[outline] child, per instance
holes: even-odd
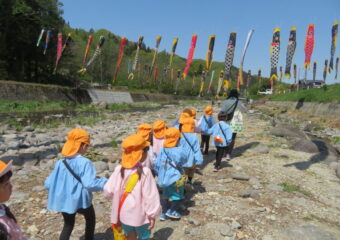
[[[166,126],[165,122],[161,120],[158,120],[153,123],[153,151],[156,158],[160,150],[163,146],[164,142],[164,136],[166,128]]]
[[[182,113],[188,113],[191,117],[192,113],[192,110],[188,108],[185,108]],[[179,121],[178,123],[179,119],[180,118],[177,118],[172,126],[178,128],[179,128]]]
[[[231,141],[232,137],[232,133],[231,129],[227,123],[225,122],[227,117],[226,113],[222,112],[218,113],[218,118],[219,122],[215,123],[212,128],[208,129],[205,134],[213,135],[214,139],[214,146],[215,144],[217,150],[216,153],[216,159],[214,171],[215,172],[219,171],[221,168],[220,164],[226,148]]]
[[[89,240],[94,238],[95,224],[95,212],[92,203],[92,192],[97,191],[102,191],[103,187],[107,180],[106,178],[96,178],[96,170],[92,162],[84,156],[90,144],[90,136],[84,129],[72,129],[67,135],[67,140],[64,145],[61,154],[65,157],[57,162],[54,169],[45,182],[45,186],[48,191],[48,204],[47,208],[61,213],[64,220],[64,226],[60,236],[60,240],[69,239],[75,223],[75,217],[77,213],[84,215],[86,221],[85,236],[85,240]]]
[[[201,133],[201,129],[199,127],[198,123],[196,119],[197,113],[197,111],[193,109],[191,109],[191,117],[194,119],[195,123],[195,128],[194,132],[197,133]]]
[[[184,148],[185,151],[187,156],[187,160],[186,161],[183,165],[185,167],[185,171],[188,177],[188,184],[192,185],[192,181],[194,174],[196,166],[202,165],[203,161],[203,157],[200,148],[198,139],[195,133],[194,134],[195,127],[195,123],[193,118],[187,113],[182,113],[180,118],[179,121],[180,124],[179,129],[182,133],[183,137],[181,137],[180,144],[180,146]]]
[[[158,184],[162,189],[162,196],[161,200],[162,208],[162,213],[159,220],[164,221],[168,217],[175,219],[180,219],[181,217],[180,213],[178,213],[178,208],[179,202],[184,196],[184,190],[185,178],[183,175],[185,174],[184,170],[182,166],[186,159],[186,156],[182,148],[177,146],[179,142],[181,135],[180,131],[174,127],[167,129],[165,133],[165,140],[163,149],[160,152],[156,160],[155,167],[155,171],[158,176]],[[172,201],[169,204],[169,198]]]
[[[157,188],[156,183],[149,168],[142,167],[141,164],[147,157],[147,153],[150,143],[140,136],[135,134],[123,139],[122,146],[124,150],[122,157],[121,165],[117,166],[108,181],[104,187],[104,195],[108,198],[113,198],[112,203],[111,221],[114,229],[121,225],[125,234],[129,240],[133,240],[138,239],[142,240],[149,239],[151,234],[151,230],[154,226],[155,222],[155,218],[159,216],[161,210],[159,194]]]
[[[153,151],[152,144],[153,146],[152,140],[153,142],[152,130],[152,126],[146,123],[143,123],[138,126],[137,134],[144,138],[145,140],[150,142],[150,144],[147,157],[145,161],[142,162],[142,166],[150,168],[152,171],[154,163],[154,162],[156,158]]]
[[[7,164],[0,160],[0,240],[9,240],[13,239],[18,240],[23,240],[27,239],[23,237],[21,230],[17,223],[16,219],[7,206],[3,203],[9,200],[12,193],[12,186],[10,180],[12,173],[11,168],[12,164],[12,160]]]
[[[204,133],[214,125],[214,119],[212,115],[213,110],[212,106],[207,106],[205,109],[205,115],[201,117],[198,123],[198,125],[201,130],[201,143],[200,147],[203,154],[203,149],[205,145],[204,155],[208,155],[209,146],[210,140],[210,135],[206,135],[208,134]]]

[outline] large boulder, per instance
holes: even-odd
[[[317,153],[319,152],[319,148],[318,147],[315,143],[311,141],[306,139],[297,138],[293,140],[292,139],[291,145],[291,149],[297,151],[305,152],[310,153]]]
[[[307,139],[307,137],[305,133],[299,129],[289,124],[283,124],[281,123],[272,128],[271,133],[272,135],[280,137],[299,138],[303,139]]]

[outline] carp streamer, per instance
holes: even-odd
[[[277,66],[279,58],[280,52],[280,28],[275,28],[274,31],[272,41],[270,47],[270,60],[271,66],[270,79],[271,89],[273,89],[274,85],[274,81],[278,79],[277,70]]]
[[[193,58],[196,45],[197,39],[197,34],[193,34],[192,36],[191,45],[189,50],[187,59],[185,68],[183,72],[183,79],[186,79],[191,63]]]
[[[305,44],[304,48],[305,54],[304,68],[310,68],[310,64],[311,58],[313,52],[314,46],[314,24],[310,24],[308,27],[306,36],[305,40]]]
[[[81,69],[77,72],[84,74],[87,70],[87,69],[96,59],[101,53],[102,46],[104,45],[105,40],[104,36],[100,36],[99,42],[93,55],[86,65]]]
[[[36,46],[39,47],[41,41],[44,33],[45,31],[44,27],[41,31],[39,36],[37,42]]]
[[[327,73],[328,59],[325,60],[325,61],[323,73],[323,78],[325,84],[326,81]]]
[[[46,36],[44,50],[43,54],[45,55],[48,48],[49,43],[52,31],[50,30],[48,30]]]
[[[315,82],[316,77],[317,63],[318,62],[314,61],[313,66],[313,81]]]
[[[206,64],[205,68],[206,68],[205,74],[208,75],[209,72],[212,64],[213,54],[214,45],[215,41],[215,35],[210,35],[208,45],[208,49],[206,55]],[[201,82],[200,92],[200,96],[204,95],[203,94],[204,86],[205,82]],[[209,93],[210,93],[211,82],[210,82],[208,91],[206,92]]]
[[[139,36],[137,44],[136,54],[135,55],[134,62],[132,66],[132,70],[128,77],[128,79],[132,79],[133,81],[134,77],[134,73],[136,72],[139,61],[139,54],[140,50],[142,47],[143,40],[144,38],[143,36]]]
[[[336,48],[336,44],[338,35],[338,21],[335,21],[333,24],[331,34],[332,34],[331,49],[331,56],[330,58],[329,69],[328,68],[329,75],[333,69],[333,61]]]
[[[149,74],[149,78],[151,78],[151,77],[153,70],[156,60],[156,59],[158,52],[159,46],[162,38],[161,36],[157,36],[156,39],[156,45],[155,50],[152,61],[150,70]]]
[[[244,84],[243,75],[243,66],[246,53],[248,47],[252,36],[254,32],[254,30],[252,29],[248,31],[247,37],[243,50],[241,60],[238,76],[237,87],[238,91],[240,89],[240,85],[242,85]]]
[[[235,49],[236,43],[236,32],[231,32],[230,34],[229,41],[227,47],[225,58],[225,62],[224,81],[224,94],[222,95],[226,96],[229,85],[229,83],[231,75],[231,67],[233,63]]]
[[[117,63],[115,70],[114,76],[113,83],[117,80],[118,73],[121,63],[124,53],[124,48],[127,42],[127,39],[124,37],[122,37],[120,42],[120,46],[119,55]]]
[[[287,47],[286,58],[285,76],[285,78],[291,78],[291,72],[290,74],[291,68],[292,60],[295,53],[296,47],[296,27],[292,27],[290,33],[289,39]]]
[[[91,35],[89,35],[87,44],[84,55],[83,60],[83,67],[85,67],[86,62],[89,51],[93,40],[93,36]]]
[[[62,48],[60,48],[62,44],[62,35],[60,32],[58,35],[57,56],[56,63],[56,65],[54,70],[54,74],[56,73],[58,64],[67,46],[68,46],[72,39],[72,37],[71,33],[69,33]]]

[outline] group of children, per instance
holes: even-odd
[[[96,171],[93,163],[84,156],[90,144],[90,135],[83,129],[74,129],[69,132],[61,153],[65,157],[57,161],[52,172],[45,181],[45,186],[48,192],[48,200],[47,209],[62,213],[64,224],[59,240],[69,239],[75,224],[75,217],[77,213],[83,215],[86,221],[85,234],[85,240],[94,239],[95,221],[95,213],[92,203],[92,192],[103,191],[105,197],[112,199],[111,221],[115,239],[149,239],[157,217],[163,221],[167,219],[180,219],[179,204],[184,197],[186,184],[191,186],[196,168],[204,163],[202,154],[208,154],[210,137],[212,135],[217,151],[214,171],[219,171],[221,167],[221,161],[226,149],[232,138],[232,132],[226,121],[227,115],[220,111],[216,124],[213,118],[213,110],[212,106],[206,106],[204,115],[197,122],[195,110],[185,108],[172,127],[167,127],[165,122],[161,120],[155,121],[152,126],[146,123],[139,125],[136,133],[125,138],[122,143],[123,152],[120,165],[116,167],[109,179],[96,177]],[[24,239],[13,215],[5,205],[0,204],[0,239]],[[0,203],[7,201],[10,195],[11,189],[9,180],[12,174],[10,170],[11,162],[6,164],[0,160]],[[199,144],[197,133],[201,134],[201,144]],[[1,238],[1,234],[13,237]]]

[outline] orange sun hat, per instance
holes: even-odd
[[[85,130],[76,128],[72,130],[67,134],[67,140],[63,146],[61,154],[66,157],[70,157],[75,155],[79,150],[81,143],[84,143],[90,145],[90,137],[88,133]]]
[[[208,116],[212,116],[213,109],[212,106],[208,106],[206,107],[205,108],[205,115]]]
[[[166,126],[165,122],[161,120],[158,120],[153,123],[153,132],[155,137],[159,139],[164,137],[166,128]]]
[[[141,136],[147,141],[149,140],[150,133],[152,132],[152,127],[151,125],[147,123],[143,123],[138,126],[137,133],[135,133]]]
[[[143,150],[144,148],[149,146],[150,142],[146,141],[142,136],[137,134],[133,134],[125,138],[122,143],[122,147],[124,150],[122,157],[122,161],[121,164],[123,168],[133,168],[142,158]]]
[[[1,160],[0,161],[0,177],[4,176],[5,174],[11,170],[11,168],[13,160],[10,160],[7,164]]]
[[[164,147],[169,148],[175,147],[177,144],[178,140],[181,136],[180,130],[174,127],[169,127],[165,132],[165,136]]]
[[[195,127],[195,120],[187,113],[182,113],[178,122],[183,125],[182,126],[181,131],[187,133],[194,133]]]

